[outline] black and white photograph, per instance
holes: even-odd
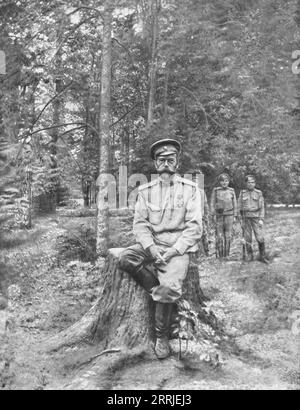
[[[249,390],[300,390],[300,0],[0,0],[0,391],[37,390],[98,390],[98,404],[105,408],[191,407],[199,402],[198,391]]]

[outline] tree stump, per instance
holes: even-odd
[[[62,347],[68,347],[84,343],[100,343],[106,349],[117,348],[133,349],[138,346],[143,346],[146,350],[153,344],[154,330],[154,303],[146,291],[137,284],[128,273],[118,269],[117,265],[119,255],[123,248],[113,248],[108,251],[100,277],[102,292],[92,308],[76,323],[53,338],[49,345],[50,350],[57,350]],[[216,329],[217,325],[215,316],[205,310],[205,298],[199,284],[198,265],[191,263],[183,287],[183,298],[197,315],[200,321]]]

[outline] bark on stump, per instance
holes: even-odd
[[[154,334],[153,330],[154,318],[154,303],[149,295],[131,278],[129,274],[117,268],[118,257],[123,248],[111,248],[108,252],[103,269],[100,273],[101,277],[102,293],[92,308],[76,323],[52,339],[49,345],[50,350],[56,350],[62,347],[72,346],[84,343],[99,343],[107,349],[116,348],[132,349],[139,346],[144,346],[145,352],[152,345]],[[200,321],[216,328],[216,321],[214,315],[208,313],[203,309],[205,298],[199,284],[198,265],[191,263],[188,272],[183,288],[183,297],[198,315]]]

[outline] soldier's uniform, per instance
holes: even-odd
[[[230,245],[234,220],[237,215],[237,204],[235,192],[233,188],[229,187],[225,188],[221,187],[215,187],[212,193],[211,200],[211,215],[216,217],[216,249],[217,257],[229,256],[230,250]]]
[[[259,246],[260,255],[263,260],[265,257],[265,250],[263,228],[259,223],[259,220],[263,220],[265,215],[265,211],[263,194],[260,190],[256,189],[250,190],[246,189],[241,191],[238,200],[238,211],[241,218],[244,238],[246,246],[246,250],[251,259],[253,259],[252,236],[252,230],[254,234]]]
[[[129,273],[152,297],[155,302],[155,328],[156,336],[155,351],[159,359],[166,358],[170,353],[170,347],[168,341],[171,316],[174,303],[182,295],[182,286],[188,270],[189,260],[189,254],[197,250],[202,231],[202,224],[201,201],[199,189],[195,183],[187,179],[182,178],[174,173],[178,164],[175,163],[167,181],[159,176],[157,179],[140,187],[136,204],[133,228],[137,243],[125,249],[121,254],[119,260],[119,267]],[[153,144],[151,148],[151,157],[159,162],[164,158],[172,160],[181,152],[181,146],[176,140],[166,139]],[[154,261],[151,251],[153,244],[174,255],[165,261]]]
[[[182,284],[187,272],[189,261],[189,253],[196,252],[198,248],[197,241],[201,238],[202,228],[201,202],[199,189],[194,182],[174,175],[170,183],[166,184],[159,177],[155,180],[140,187],[135,210],[133,229],[137,243],[123,251],[120,258],[121,264],[126,271],[139,270],[143,265],[154,262],[149,251],[149,247],[155,244],[163,248],[174,247],[179,254],[169,260],[166,265],[158,264],[155,270],[159,283],[151,289],[152,300],[164,303],[174,303],[182,294]]]

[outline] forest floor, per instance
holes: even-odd
[[[230,343],[222,351],[223,365],[215,369],[207,367],[187,370],[175,355],[163,361],[155,359],[127,361],[125,365],[113,370],[104,387],[111,390],[145,389],[161,390],[168,389],[182,390],[187,389],[300,389],[300,307],[299,234],[300,210],[276,210],[269,213],[265,224],[267,247],[272,250],[272,261],[268,265],[255,261],[251,263],[241,261],[241,246],[238,238],[234,242],[230,261],[215,260],[214,254],[200,262],[200,283],[204,293],[211,298],[211,304],[229,337]],[[16,245],[5,248],[1,256],[12,269],[8,279],[9,291],[9,308],[0,312],[0,389],[9,390],[24,389],[29,390],[62,389],[84,368],[88,370],[90,365],[84,363],[84,356],[77,356],[74,350],[48,353],[46,349],[48,340],[77,320],[91,307],[100,290],[97,286],[99,273],[91,263],[71,260],[67,261],[59,257],[57,238],[69,229],[71,224],[91,223],[91,218],[73,218],[72,223],[66,218],[55,215],[36,219],[34,227],[25,233],[19,232],[11,233],[10,241]],[[102,349],[95,347],[85,352],[87,358]],[[119,225],[114,235],[120,235]]]

